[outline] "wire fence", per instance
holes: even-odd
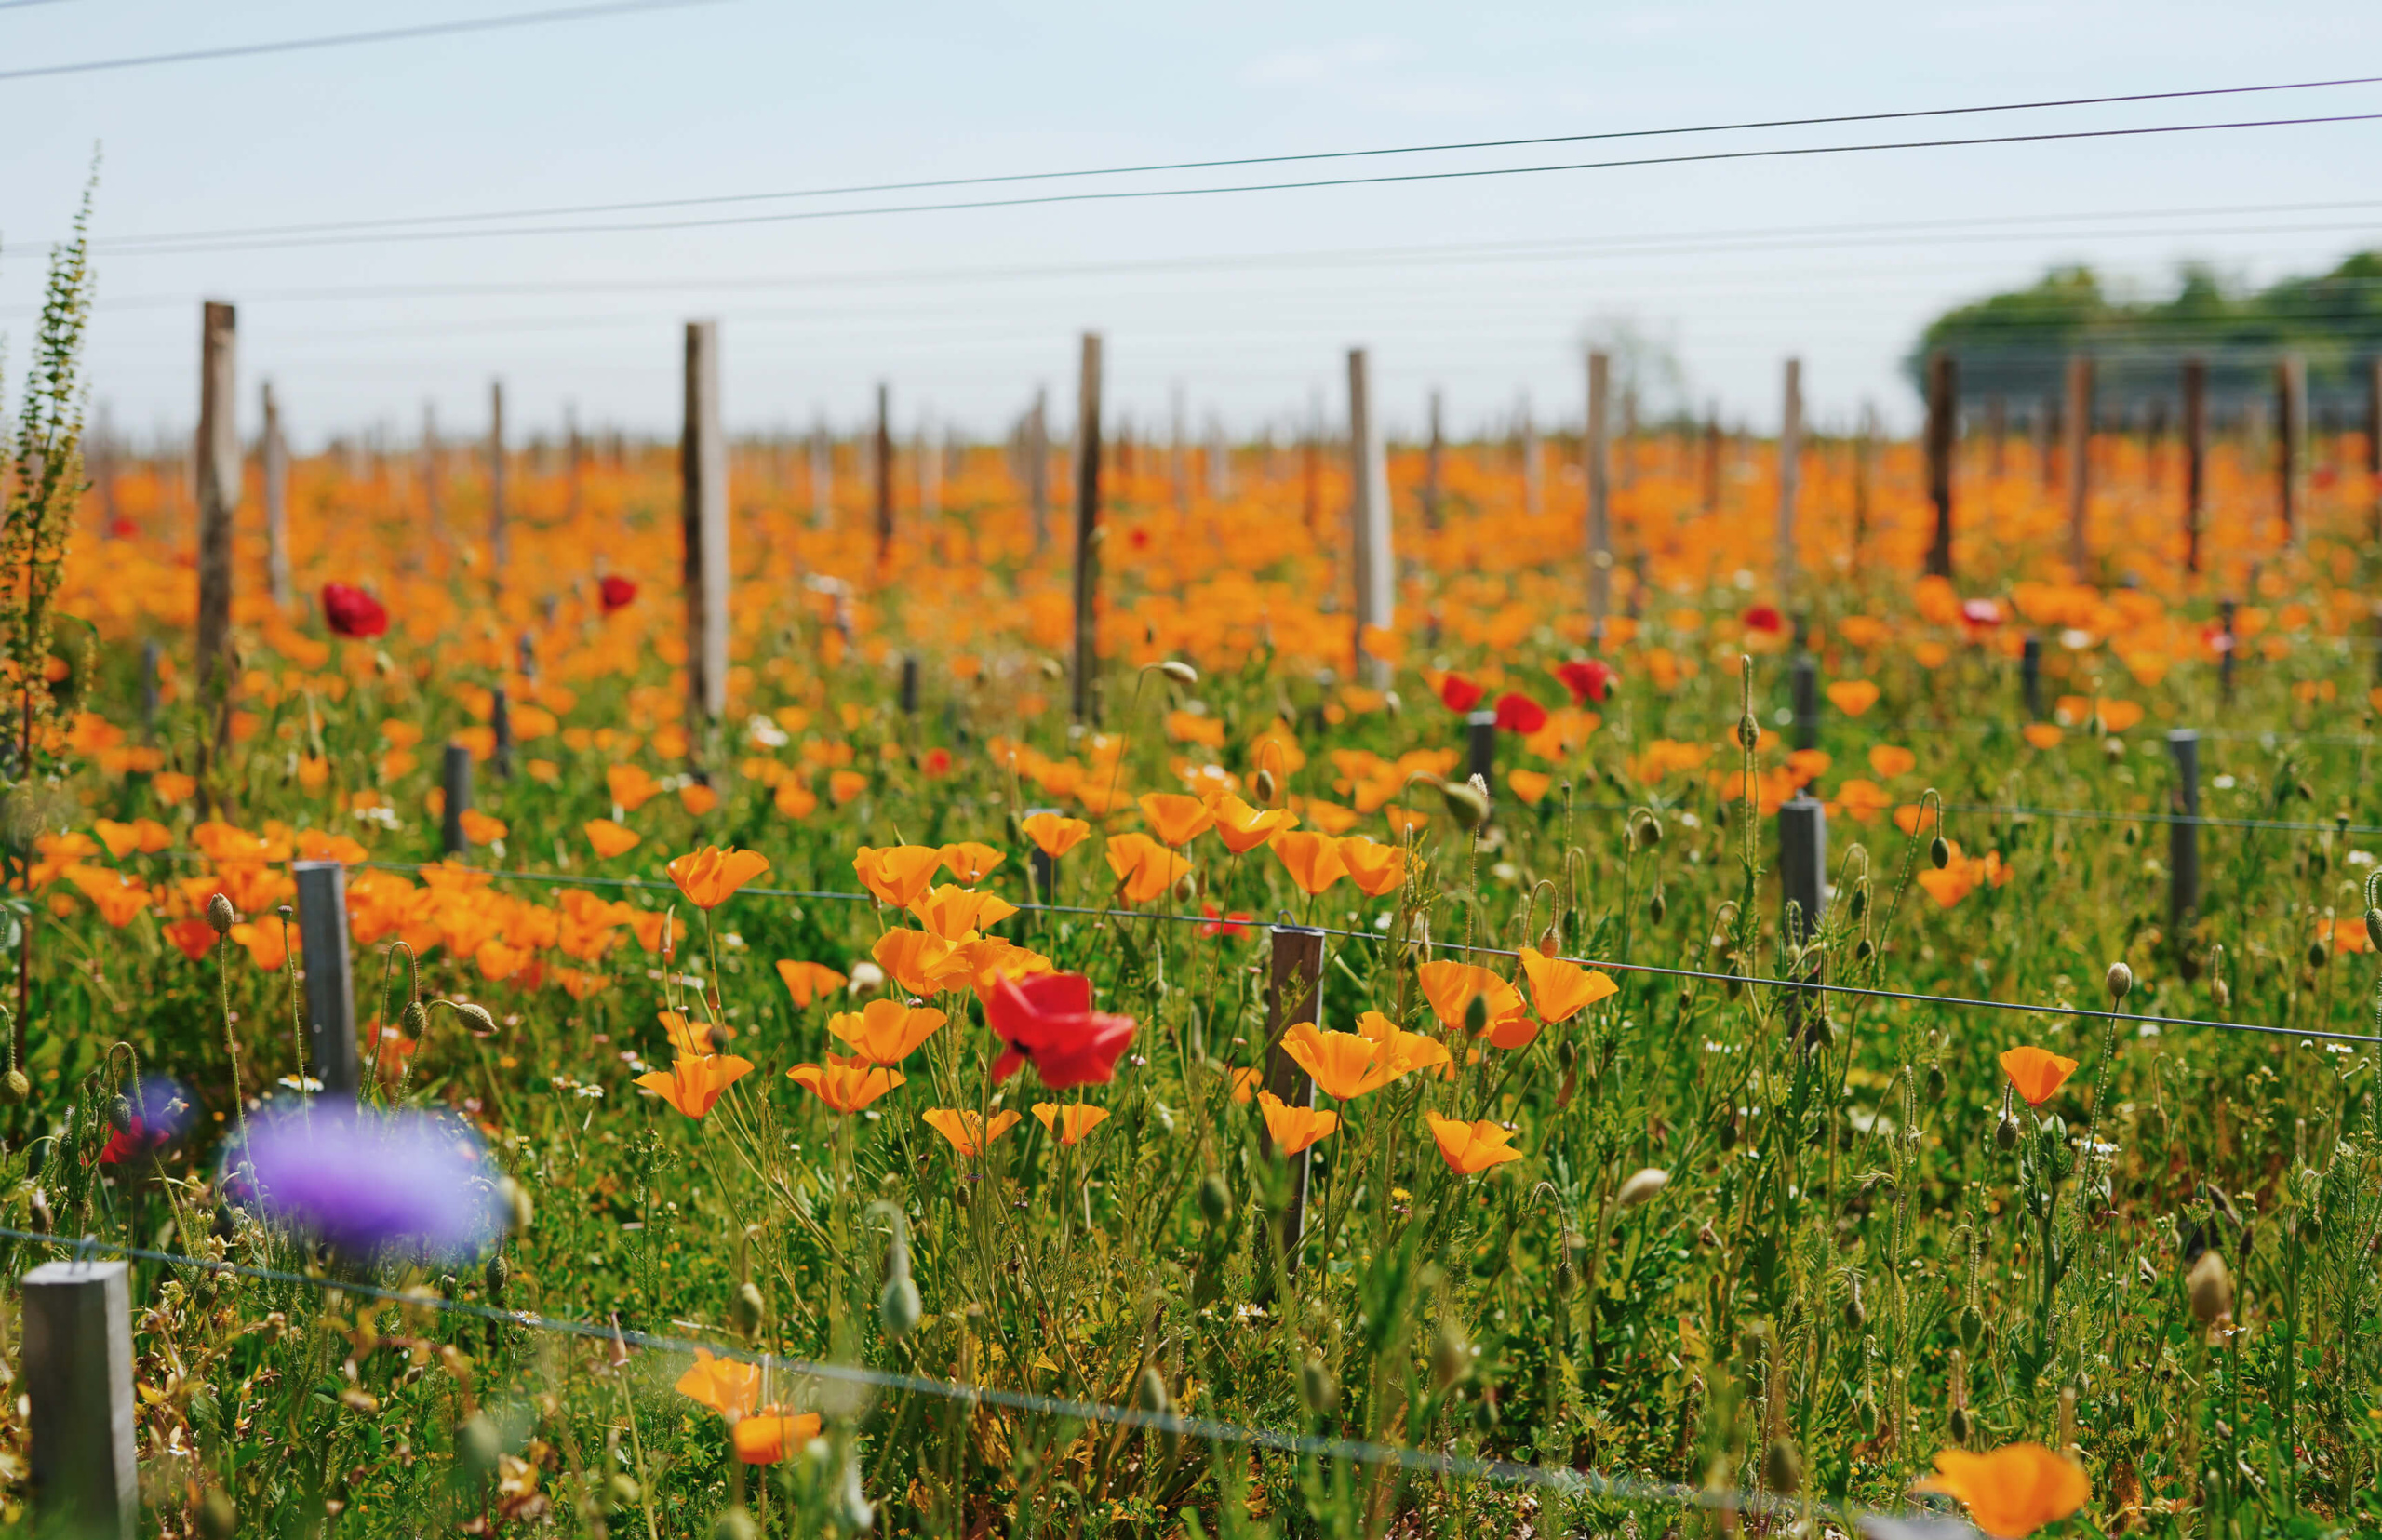
[[[823,1362],[622,1328],[619,1325],[485,1306],[413,1290],[204,1258],[86,1237],[74,1239],[0,1226],[0,1239],[57,1247],[86,1262],[95,1252],[190,1269],[204,1275],[229,1276],[349,1294],[528,1330],[689,1357],[701,1352],[793,1378],[945,1399],[953,1402],[1323,1459],[1397,1468],[1406,1473],[1460,1481],[1479,1480],[1580,1498],[1793,1517],[1808,1511],[1802,1501],[1768,1493],[1655,1481],[1559,1466],[1529,1464],[1240,1425],[1214,1418],[1012,1390],[850,1364]],[[1932,1510],[1901,1515],[1818,1501],[1807,1506],[1811,1515],[1842,1520],[1880,1540],[1974,1540],[1976,1531]]]

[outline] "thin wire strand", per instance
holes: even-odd
[[[1322,152],[1298,153],[804,188],[778,191],[529,208],[477,212],[384,217],[349,221],[166,233],[102,238],[94,246],[113,249],[135,244],[382,229],[502,219],[552,218],[772,201],[1343,160],[1840,125],[2337,87],[2382,83],[2377,76],[1850,114],[1842,114]]]
[[[346,33],[2,70],[0,81],[52,77],[134,68],[411,40],[429,37],[500,30],[720,3],[720,0],[613,0],[609,3]],[[34,0],[15,0],[19,4],[31,4]]]
[[[1013,1391],[842,1364],[824,1363],[653,1334],[608,1324],[488,1306],[365,1283],[194,1257],[85,1236],[76,1239],[0,1226],[0,1239],[60,1247],[86,1262],[93,1251],[221,1275],[348,1293],[527,1329],[680,1355],[700,1352],[795,1376],[1003,1407],[1014,1411],[1373,1465],[1461,1480],[1484,1480],[1620,1501],[1757,1511],[1800,1512],[1800,1504],[1763,1493],[1643,1481],[1559,1466],[1541,1466],[1248,1426],[1210,1418]],[[1817,1511],[1854,1520],[1867,1511],[1819,1504]]]
[[[1943,139],[1729,151],[1596,161],[1180,187],[1057,193],[1002,198],[970,199],[632,222],[527,225],[495,229],[391,232],[294,239],[162,242],[120,255],[178,254],[562,234],[579,235],[737,227],[872,217],[1356,187],[1413,184],[1639,167],[1920,150],[2120,139],[2274,127],[2318,126],[2382,120],[2382,112]]]

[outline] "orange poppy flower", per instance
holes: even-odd
[[[1916,767],[1917,757],[1910,749],[1895,745],[1876,744],[1867,751],[1867,761],[1874,772],[1884,778],[1893,779],[1910,772]]]
[[[1400,1060],[1396,1040],[1378,1040],[1359,1034],[1325,1031],[1307,1022],[1290,1026],[1281,1038],[1282,1050],[1311,1076],[1318,1088],[1337,1101],[1354,1100],[1401,1077],[1414,1065]]]
[[[1426,1120],[1444,1160],[1456,1173],[1469,1175],[1496,1165],[1523,1158],[1523,1152],[1509,1146],[1513,1133],[1493,1121],[1482,1120],[1468,1123],[1426,1113]]]
[[[662,789],[653,778],[640,767],[627,764],[615,764],[609,767],[606,773],[607,787],[614,803],[625,811],[635,811]]]
[[[1524,948],[1519,956],[1538,1018],[1549,1025],[1562,1023],[1595,1002],[1617,993],[1617,984],[1600,970],[1590,970],[1562,959],[1549,957],[1533,948]]]
[[[907,1078],[897,1071],[873,1064],[864,1058],[828,1054],[824,1065],[807,1063],[797,1065],[787,1072],[788,1078],[810,1091],[832,1108],[846,1115],[860,1111],[882,1095],[905,1083]]]
[[[1508,787],[1528,806],[1534,808],[1541,802],[1553,784],[1553,777],[1547,773],[1519,767],[1507,770],[1505,778]]]
[[[1404,1031],[1379,1011],[1367,1011],[1359,1016],[1357,1034],[1381,1045],[1376,1053],[1385,1054],[1398,1066],[1398,1073],[1452,1065],[1452,1057],[1447,1047],[1425,1034]]]
[[[1006,860],[1005,852],[984,844],[974,842],[957,842],[941,847],[942,864],[960,884],[972,885],[996,869]]]
[[[905,845],[885,848],[861,847],[852,864],[863,886],[881,902],[895,908],[908,909],[931,889],[933,877],[943,866],[943,851],[937,847]]]
[[[858,798],[868,787],[868,778],[864,773],[848,769],[838,769],[831,771],[828,781],[830,798],[837,806],[844,806]]]
[[[288,957],[288,942],[295,938],[287,933],[285,927],[277,918],[267,922],[242,922],[234,925],[228,933],[231,940],[247,949],[257,967],[267,971],[278,971],[284,967]]]
[[[774,966],[797,1007],[806,1008],[833,991],[844,987],[849,982],[845,974],[816,962],[780,960]]]
[[[1091,1132],[1111,1115],[1107,1109],[1081,1103],[1064,1105],[1038,1102],[1031,1107],[1034,1117],[1065,1146],[1079,1144]]]
[[[2039,1107],[2054,1094],[2079,1066],[2078,1062],[2033,1046],[2020,1046],[2001,1052],[1999,1061],[2014,1090],[2030,1107]]]
[[[1306,820],[1327,835],[1336,835],[1347,833],[1361,821],[1361,815],[1351,808],[1319,800],[1308,799],[1294,805]]]
[[[1396,891],[1406,878],[1406,852],[1400,845],[1378,843],[1365,837],[1353,835],[1341,837],[1334,845],[1335,852],[1356,886],[1370,896],[1380,897]]]
[[[1024,819],[1021,825],[1023,832],[1046,856],[1056,861],[1091,835],[1091,824],[1084,819],[1069,817],[1054,812],[1044,811],[1036,813]]]
[[[2021,734],[2026,742],[2039,750],[2047,751],[2056,747],[2063,739],[2063,730],[2058,725],[2049,722],[2031,722],[2022,726]]]
[[[1230,792],[1217,793],[1210,803],[1220,840],[1234,853],[1244,853],[1267,843],[1299,822],[1297,815],[1286,809],[1260,810]]]
[[[658,1011],[658,1018],[663,1026],[670,1045],[677,1055],[698,1058],[714,1052],[710,1041],[711,1027],[706,1024],[690,1023],[681,1012],[670,1009]]]
[[[971,985],[980,1001],[988,1002],[997,983],[1004,978],[1012,981],[1055,971],[1050,958],[998,936],[986,936],[954,946],[954,955],[964,961],[970,971]]]
[[[590,820],[582,825],[582,831],[599,859],[609,859],[624,853],[641,843],[642,836],[609,819]]]
[[[788,1414],[767,1409],[758,1414],[744,1416],[735,1422],[730,1438],[738,1459],[748,1466],[772,1464],[784,1459],[790,1451],[803,1447],[819,1436],[823,1426],[821,1414],[809,1413]]]
[[[1440,958],[1420,965],[1417,975],[1425,996],[1442,1027],[1450,1031],[1463,1030],[1472,999],[1484,996],[1492,1034],[1508,1023],[1527,1020],[1527,1011],[1520,996],[1514,986],[1487,968]]]
[[[926,931],[903,929],[887,931],[872,949],[872,957],[907,995],[925,997],[970,979],[971,971],[966,958],[957,954],[951,942]]]
[[[677,1378],[675,1388],[696,1402],[726,1416],[741,1417],[759,1406],[760,1371],[757,1365],[738,1360],[718,1359],[703,1348],[694,1350],[694,1364]]]
[[[113,928],[122,928],[148,907],[152,895],[145,885],[109,868],[77,864],[67,869],[65,877],[92,902],[105,922]]]
[[[752,1063],[736,1055],[705,1054],[676,1057],[670,1071],[654,1071],[639,1077],[635,1083],[652,1091],[683,1115],[698,1119],[705,1116],[728,1087],[754,1068]]]
[[[1181,794],[1149,793],[1138,798],[1138,805],[1159,839],[1171,848],[1179,848],[1214,825],[1215,818],[1209,807],[1198,798]]]
[[[921,1114],[922,1120],[944,1137],[961,1156],[972,1158],[1021,1120],[1021,1115],[1015,1109],[1004,1109],[994,1114],[988,1126],[981,1114],[972,1110],[935,1108]]]
[[[1229,1075],[1232,1087],[1232,1098],[1236,1104],[1248,1104],[1256,1093],[1263,1078],[1262,1072],[1256,1068],[1243,1066],[1231,1069]]]
[[[202,961],[217,944],[217,935],[209,922],[203,917],[192,917],[163,927],[166,936],[194,962]]]
[[[679,788],[678,796],[683,807],[690,816],[701,817],[716,809],[719,801],[719,794],[711,786],[699,783],[689,783]]]
[[[1334,837],[1318,831],[1296,831],[1278,835],[1270,847],[1299,889],[1312,897],[1332,887],[1348,870]]]
[[[689,900],[707,911],[729,900],[738,890],[770,868],[768,859],[755,851],[707,846],[697,851],[678,857],[669,863],[666,871]]]
[[[1860,679],[1833,681],[1826,689],[1827,699],[1842,714],[1851,717],[1859,717],[1875,704],[1880,697],[1880,688],[1871,681]]]
[[[1338,1113],[1288,1105],[1269,1091],[1258,1092],[1257,1101],[1277,1153],[1285,1156],[1295,1155],[1335,1132],[1341,1122]]]
[[[909,1006],[897,999],[880,998],[870,1001],[861,1012],[835,1014],[828,1019],[827,1029],[833,1036],[850,1045],[861,1058],[881,1065],[897,1065],[949,1020],[944,1012],[928,1008]]]
[[[2025,1441],[1982,1455],[1960,1450],[1946,1450],[1934,1455],[1936,1473],[1915,1483],[1914,1490],[1949,1494],[1966,1505],[1975,1525],[1996,1540],[2019,1540],[2078,1511],[2091,1498],[2091,1482],[2081,1466],[2041,1445]]]
[[[1134,833],[1114,835],[1107,840],[1106,860],[1120,882],[1124,900],[1134,904],[1151,902],[1163,894],[1191,870],[1189,862],[1145,835]]]
[[[944,884],[919,897],[907,906],[930,932],[957,944],[1018,913],[1016,906],[994,894]]]
[[[790,775],[776,783],[772,797],[773,805],[782,815],[797,820],[807,818],[818,806],[817,795],[802,780]]]

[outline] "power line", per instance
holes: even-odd
[[[142,67],[382,43],[508,29],[718,3],[718,0],[613,0],[609,3],[362,32],[4,70],[0,70],[0,80],[41,78]],[[44,0],[7,0],[12,5],[47,3]]]
[[[1504,177],[1899,151],[2099,140],[2376,121],[2382,112],[2298,117],[1909,141],[1727,151],[1613,160],[1179,187],[1054,193],[1021,196],[719,216],[701,219],[582,224],[522,225],[496,229],[390,232],[290,239],[194,239],[186,245],[160,244],[114,249],[118,255],[187,254],[534,235],[616,234],[735,227],[872,217],[1388,185],[1471,181]],[[535,217],[526,213],[478,217]]]
[[[130,244],[380,229],[495,219],[548,218],[795,199],[1366,158],[1861,123],[2334,87],[2382,83],[2377,76],[2110,96],[1728,123],[1336,151],[1276,154],[832,186],[771,192],[543,207],[488,212],[385,217],[346,221],[163,234],[100,240],[94,246],[114,249]]]

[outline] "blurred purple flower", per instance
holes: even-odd
[[[153,1154],[175,1139],[188,1125],[191,1108],[179,1084],[167,1077],[144,1077],[120,1100],[111,1120],[118,1124],[100,1158],[103,1164],[119,1164],[135,1158]]]
[[[466,1124],[449,1117],[413,1111],[379,1111],[320,1099],[309,1106],[288,1105],[252,1118],[246,1139],[225,1156],[226,1185],[266,1215],[309,1233],[344,1252],[361,1254],[392,1246],[435,1252],[473,1251],[495,1236],[501,1217],[490,1185],[496,1174],[477,1136]]]

